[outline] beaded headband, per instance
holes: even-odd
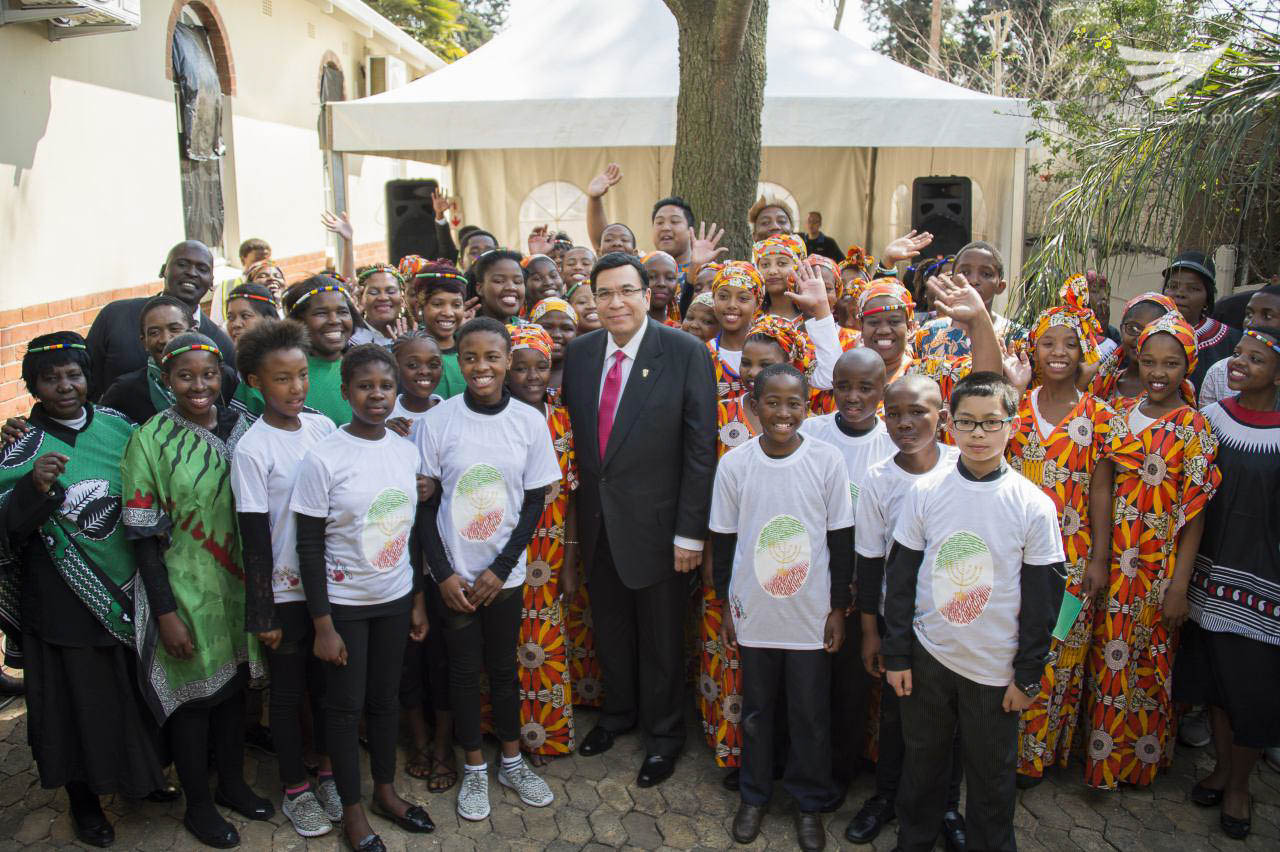
[[[437,272],[421,272],[415,275],[413,279],[431,279],[454,280],[464,283],[468,282],[466,277],[460,274]]]
[[[865,309],[860,313],[860,318],[865,318],[877,314],[895,310],[909,310],[909,306],[903,302],[899,301],[892,301],[882,306]]]
[[[295,302],[291,311],[295,311],[307,300],[314,295],[325,292],[339,292],[350,301],[351,297],[347,290],[342,285],[323,285],[323,286],[312,289],[301,295]]]
[[[1265,335],[1250,329],[1244,329],[1243,334],[1256,340],[1263,344],[1278,354],[1280,354],[1280,344]]]
[[[228,301],[240,298],[259,301],[275,305],[275,300],[269,297],[247,292],[234,293],[228,297]]]
[[[404,277],[397,268],[386,264],[378,264],[361,272],[357,277],[357,282],[363,284],[363,282],[374,274],[383,273],[389,274],[394,278],[403,286],[405,282]]]
[[[33,354],[43,352],[65,349],[72,349],[87,350],[87,346],[79,343],[59,343],[27,349],[27,354]]]
[[[174,358],[182,354],[192,351],[205,351],[213,353],[221,362],[223,356],[219,349],[213,345],[196,343],[178,348],[164,355],[162,360],[162,364],[166,364]]]

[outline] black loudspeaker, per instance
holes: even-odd
[[[435,235],[435,215],[431,197],[439,185],[435,179],[387,180],[385,187],[388,259],[394,266],[406,255],[419,255],[430,260],[437,259],[437,241]]]
[[[947,177],[931,176],[914,178],[912,189],[911,228],[920,231],[927,231],[933,234],[933,243],[922,253],[928,256],[952,255],[972,240],[972,182],[968,177],[951,176]]]

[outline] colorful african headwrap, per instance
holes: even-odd
[[[399,261],[398,270],[402,280],[410,280],[420,272],[430,261],[420,256],[419,255],[406,255]]]
[[[533,262],[537,260],[545,260],[553,264],[556,262],[553,259],[544,254],[534,254],[532,255],[528,255],[522,258],[519,263],[521,269],[527,271]]]
[[[735,286],[749,291],[759,301],[764,289],[763,279],[753,263],[742,261],[729,261],[717,272],[711,286],[712,293],[724,286]]]
[[[789,254],[797,265],[808,255],[807,249],[802,239],[793,234],[777,234],[756,242],[753,247],[753,263],[758,264],[763,257],[778,253]]]
[[[405,277],[397,268],[387,264],[375,264],[360,272],[357,277],[358,284],[363,285],[368,278],[375,274],[382,273],[390,275],[399,283],[402,288],[405,284]]]
[[[1050,328],[1063,326],[1073,329],[1079,340],[1082,363],[1090,365],[1100,360],[1096,343],[1103,336],[1101,327],[1089,306],[1087,278],[1083,275],[1076,274],[1067,279],[1063,286],[1061,294],[1064,304],[1047,309],[1040,313],[1029,335],[1029,345],[1033,351],[1038,338]]]
[[[1139,352],[1147,340],[1155,334],[1162,333],[1170,334],[1182,345],[1187,362],[1186,374],[1190,375],[1196,369],[1198,348],[1194,331],[1177,310],[1173,310],[1166,313],[1153,322],[1147,324],[1137,340],[1137,348]]]
[[[1148,291],[1135,296],[1126,303],[1122,312],[1121,317],[1128,313],[1132,308],[1141,303],[1146,302],[1151,302],[1156,304],[1170,312],[1177,312],[1178,309],[1175,303],[1168,297],[1161,293],[1154,291]]]
[[[265,259],[254,263],[245,268],[241,279],[246,283],[253,283],[256,276],[262,272],[270,269],[274,269],[276,273],[273,277],[283,284],[285,277],[282,269],[270,259]]]
[[[798,329],[789,322],[775,315],[767,314],[758,318],[748,329],[747,338],[759,334],[771,338],[786,354],[788,362],[802,372],[806,372],[807,362],[804,341]]]
[[[711,291],[705,291],[694,296],[690,303],[690,309],[695,305],[701,305],[712,309],[714,305],[714,300]]]
[[[512,352],[523,349],[533,349],[550,360],[553,343],[550,337],[543,327],[534,323],[526,323],[520,326],[510,325],[506,326],[511,338],[511,348]]]
[[[867,253],[860,247],[852,244],[847,251],[844,259],[838,265],[838,269],[852,268],[869,274],[874,268],[876,264],[876,259]]]
[[[577,313],[567,300],[557,297],[544,298],[536,303],[529,315],[529,322],[538,323],[543,316],[550,312],[557,311],[565,313],[576,325],[578,321]]]
[[[908,323],[913,322],[915,304],[911,294],[897,278],[887,277],[874,280],[863,290],[859,298],[858,309],[858,319],[890,310],[901,309],[905,311]],[[872,300],[879,297],[888,297],[892,300],[886,305],[868,311],[866,305]]]

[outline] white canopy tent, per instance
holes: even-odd
[[[605,200],[610,218],[630,224],[647,245],[650,204],[670,191],[678,82],[678,28],[663,0],[547,0],[541,8],[460,61],[402,87],[369,98],[330,104],[333,150],[414,158],[447,166],[452,172],[451,190],[462,198],[465,221],[484,224],[506,243],[520,246],[528,223],[553,221],[582,239],[583,188],[609,162],[619,162],[627,177]],[[799,0],[770,0],[761,180],[799,204],[798,215],[821,209],[827,231],[845,244],[857,242],[876,252],[892,235],[910,228],[910,184],[917,175],[964,175],[974,182],[973,234],[1004,247],[1014,270],[1021,247],[1027,115],[1024,102],[977,93],[935,79],[886,58],[836,32],[815,9]]]

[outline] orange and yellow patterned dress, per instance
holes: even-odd
[[[712,358],[717,389],[717,399],[722,402],[739,396],[746,391],[739,373],[723,361],[719,356],[719,337],[707,341],[706,345]]]
[[[1080,598],[1085,571],[1089,563],[1091,542],[1089,495],[1094,468],[1107,454],[1111,438],[1124,432],[1124,419],[1100,399],[1084,393],[1062,423],[1055,424],[1047,437],[1041,432],[1035,401],[1036,389],[1024,394],[1018,412],[1021,424],[1006,449],[1008,464],[1044,491],[1053,501],[1058,513],[1066,560],[1066,591]],[[1048,662],[1041,679],[1041,692],[1020,718],[1018,773],[1030,777],[1042,777],[1045,767],[1068,764],[1080,713],[1086,659],[1093,628],[1092,608],[1081,610],[1065,641],[1052,640]]]
[[[523,749],[531,754],[560,755],[571,753],[575,746],[573,715],[574,686],[571,681],[570,646],[565,616],[560,597],[560,578],[565,556],[565,521],[571,492],[577,488],[578,480],[569,415],[566,408],[548,403],[547,420],[562,474],[555,496],[544,510],[527,550],[527,571],[524,589],[524,602],[517,649],[521,711],[521,741]]]
[[[704,583],[701,604],[700,667],[698,681],[698,702],[706,741],[713,751],[717,765],[728,768],[740,766],[742,740],[740,721],[742,702],[741,675],[737,651],[722,646],[720,632],[724,601],[716,597],[713,585]],[[746,415],[745,394],[718,403],[717,458],[756,435]]]
[[[1114,789],[1120,782],[1146,786],[1153,780],[1159,766],[1170,763],[1176,731],[1170,676],[1178,637],[1161,623],[1163,593],[1175,567],[1179,530],[1206,507],[1222,477],[1213,463],[1218,445],[1206,421],[1195,409],[1183,405],[1143,428],[1113,431],[1108,449],[1115,466],[1113,494],[1114,527],[1108,595],[1096,612],[1088,657],[1085,717],[1089,729],[1084,778],[1092,787]],[[1129,425],[1134,403],[1123,415]]]

